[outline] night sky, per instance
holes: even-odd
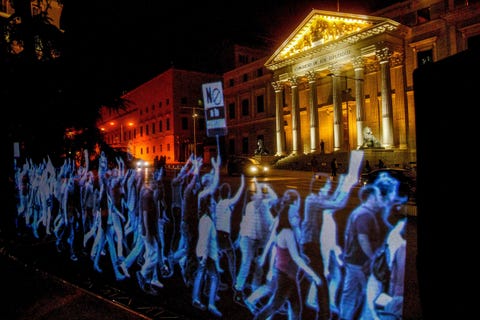
[[[82,62],[82,70],[94,70],[97,75],[112,86],[129,90],[137,86],[162,72],[170,66],[201,71],[221,73],[217,61],[227,44],[232,43],[254,46],[265,46],[273,52],[313,8],[333,11],[337,11],[337,1],[285,0],[199,1],[195,2],[179,0],[169,2],[149,0],[125,1],[115,1],[92,2],[88,9],[84,11],[82,2],[75,1],[66,3],[64,15],[64,29],[69,32],[72,40],[70,46]],[[359,1],[340,1],[340,11],[356,13],[366,13],[375,8],[375,0]],[[383,5],[393,1],[379,1]]]

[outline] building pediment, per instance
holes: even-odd
[[[271,69],[276,69],[276,64],[279,67],[295,59],[315,51],[329,50],[339,45],[347,43],[353,44],[363,39],[377,35],[382,33],[397,30],[399,23],[389,19],[364,15],[352,14],[318,10],[314,9],[310,13],[299,25],[283,43],[267,61],[265,65]]]

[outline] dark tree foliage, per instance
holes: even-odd
[[[105,54],[98,54],[101,49],[98,42],[90,40],[89,35],[94,35],[97,29],[101,30],[97,19],[92,22],[82,14],[84,8],[75,1],[62,1],[63,7],[60,30],[51,23],[46,11],[32,16],[30,0],[10,0],[16,12],[0,24],[0,91],[4,113],[8,114],[8,121],[2,126],[5,131],[4,137],[8,137],[6,148],[11,149],[12,142],[20,142],[22,146],[23,156],[42,157],[48,154],[62,154],[71,143],[66,143],[65,131],[70,128],[84,132],[95,132],[95,122],[99,114],[100,106],[105,105],[117,109],[122,108],[124,104],[119,89],[110,87],[105,68],[108,68],[108,59]],[[91,144],[96,143],[100,136],[89,134]]]

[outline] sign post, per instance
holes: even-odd
[[[207,136],[212,137],[225,136],[228,131],[226,125],[226,119],[224,102],[222,86],[222,81],[215,82],[202,84],[202,90],[204,102],[204,107],[206,124],[206,128]]]

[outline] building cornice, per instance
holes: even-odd
[[[293,64],[297,61],[302,60],[310,56],[315,56],[329,53],[349,45],[355,44],[363,40],[383,34],[390,33],[403,29],[400,23],[390,19],[359,15],[313,10],[286,40],[265,63],[266,68],[274,71]]]

